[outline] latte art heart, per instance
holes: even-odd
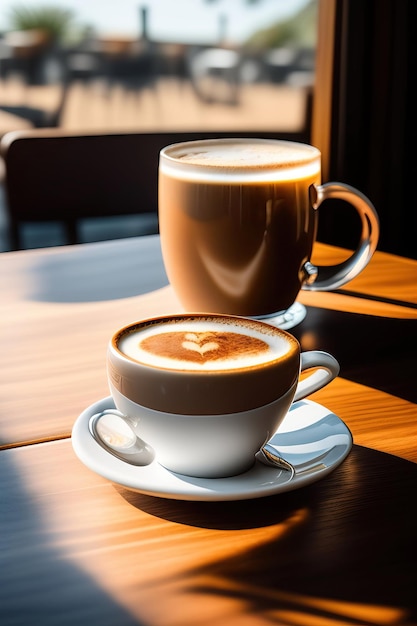
[[[259,327],[257,323],[247,319],[225,320],[221,317],[192,317],[179,320],[168,321],[159,325],[149,323],[141,327],[134,327],[118,338],[118,348],[127,356],[139,362],[152,366],[176,370],[220,371],[249,368],[275,359],[289,352],[290,346],[288,340],[279,335],[272,327]]]
[[[219,348],[219,344],[215,342],[209,342],[201,344],[199,342],[189,341],[185,341],[182,343],[182,347],[188,350],[197,352],[201,355],[203,355],[207,352],[215,350]]]
[[[190,333],[185,333],[185,341],[182,342],[182,346],[184,349],[193,351],[197,352],[201,355],[203,355],[207,352],[219,349],[219,344],[216,342],[211,340],[213,336],[213,333],[209,331],[210,332]]]
[[[269,349],[268,343],[259,338],[238,333],[220,330],[216,332],[172,332],[164,332],[146,337],[140,341],[139,348],[156,356],[178,360],[184,362],[202,362],[227,360],[233,358],[237,358],[242,355],[258,354]]]

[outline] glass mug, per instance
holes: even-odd
[[[159,225],[164,263],[169,280],[185,311],[221,313],[258,318],[274,318],[273,323],[288,329],[305,317],[305,308],[295,301],[300,290],[333,290],[351,280],[365,268],[375,251],[379,235],[379,220],[373,204],[356,188],[337,182],[321,183],[321,155],[318,149],[310,145],[285,141],[261,139],[212,139],[173,144],[161,150],[159,164]],[[346,261],[336,266],[314,266],[310,261],[317,230],[317,209],[324,200],[336,198],[346,201],[355,208],[361,218],[362,230],[358,247]]]

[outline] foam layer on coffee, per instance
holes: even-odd
[[[217,321],[210,319],[192,319],[149,325],[130,330],[119,337],[117,344],[120,351],[132,359],[152,366],[180,370],[229,370],[253,367],[276,359],[286,354],[290,348],[290,341],[273,329],[262,332],[256,322],[247,321],[241,324]]]
[[[202,141],[186,142],[169,146],[162,151],[160,163],[160,170],[167,175],[188,179],[209,180],[233,180],[244,176],[246,181],[259,180],[275,181],[300,179],[320,173],[320,154],[319,150],[310,145],[284,141],[260,139],[219,139]]]

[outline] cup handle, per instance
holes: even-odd
[[[357,189],[346,184],[335,182],[331,182],[321,185],[311,185],[310,193],[313,209],[317,210],[325,199],[341,199],[352,205],[360,216],[362,227],[361,235],[358,247],[348,259],[341,263],[333,266],[314,266],[310,261],[304,265],[305,281],[302,286],[302,290],[325,291],[335,289],[350,281],[360,273],[370,261],[378,243],[380,229],[378,215],[375,208],[368,198]]]
[[[340,368],[338,361],[333,356],[326,352],[320,351],[308,351],[301,353],[301,364],[300,371],[302,372],[309,369],[316,368],[314,372],[309,375],[303,380],[299,381],[293,401],[295,402],[302,399],[325,386],[333,380],[339,374]]]

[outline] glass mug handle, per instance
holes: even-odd
[[[333,356],[326,352],[313,350],[301,353],[301,360],[300,373],[309,369],[316,368],[315,371],[302,380],[299,381],[293,401],[294,402],[302,399],[325,386],[338,376],[340,369],[339,363]]]
[[[321,185],[312,185],[310,192],[313,209],[317,210],[325,199],[337,199],[344,200],[355,208],[361,220],[362,230],[358,247],[348,259],[341,263],[333,266],[314,266],[311,262],[307,262],[304,267],[306,279],[302,286],[302,290],[325,291],[335,289],[350,281],[360,273],[369,262],[377,246],[379,235],[379,218],[374,206],[367,197],[354,187],[342,183],[331,182]]]

